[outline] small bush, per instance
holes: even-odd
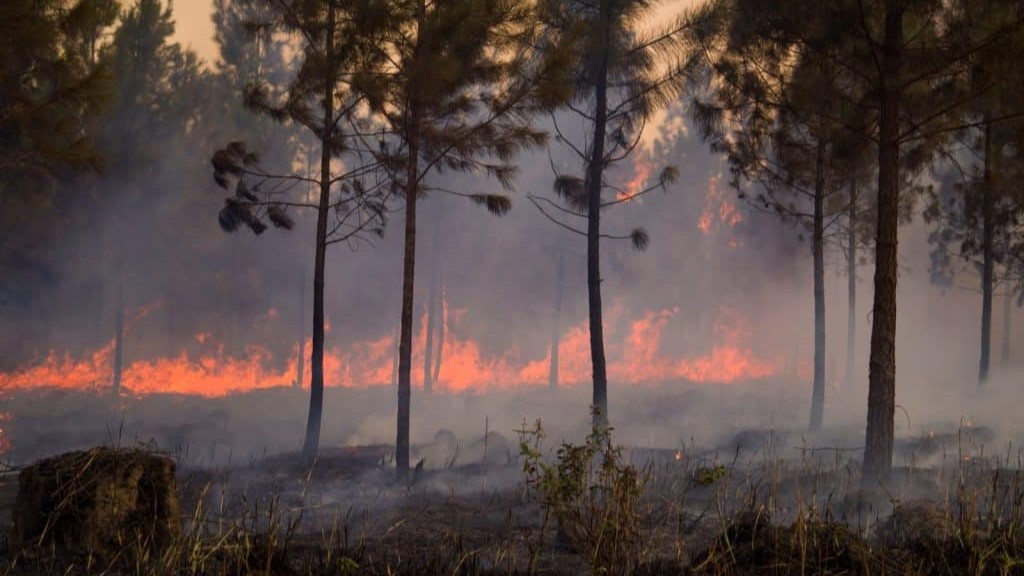
[[[643,556],[642,545],[640,499],[648,475],[624,461],[621,448],[612,443],[611,429],[595,428],[582,444],[563,443],[557,450],[555,463],[548,463],[543,458],[538,445],[543,432],[539,420],[533,430],[522,430],[524,438],[520,446],[527,486],[539,497],[546,519],[552,515],[556,521],[561,535],[572,548],[584,554],[593,574],[632,575]]]

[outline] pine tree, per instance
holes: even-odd
[[[863,95],[848,90],[842,99],[821,99],[821,93],[841,93],[842,71],[808,55],[793,62],[777,61],[773,45],[752,43],[741,50],[724,50],[711,65],[726,79],[693,107],[694,118],[714,150],[726,153],[733,176],[733,186],[756,208],[776,215],[810,233],[812,259],[814,359],[809,430],[819,431],[823,424],[826,386],[825,255],[827,241],[838,236],[842,216],[857,208],[856,198],[845,194],[864,173],[867,165],[866,127],[858,125]],[[856,230],[855,218],[847,229]]]
[[[391,189],[372,174],[379,166],[361,145],[359,127],[366,123],[358,115],[366,100],[355,84],[375,78],[364,72],[379,69],[384,56],[373,48],[380,32],[394,29],[390,14],[374,1],[352,3],[335,0],[259,0],[265,9],[261,18],[245,23],[254,34],[280,35],[301,47],[294,74],[280,92],[263,76],[251,83],[246,95],[248,106],[282,124],[304,127],[318,144],[317,175],[310,177],[289,171],[275,172],[241,141],[232,142],[214,154],[212,161],[216,183],[231,192],[218,218],[224,231],[232,232],[244,226],[259,235],[270,225],[290,230],[295,224],[290,211],[308,209],[316,214],[314,261],[310,404],[302,456],[305,462],[312,463],[318,454],[323,409],[325,317],[324,303],[326,252],[329,245],[383,234],[386,199]],[[332,163],[345,158],[341,172]],[[290,167],[291,159],[273,159]]]
[[[868,417],[862,478],[864,489],[872,489],[887,481],[891,472],[895,405],[895,361],[897,254],[898,229],[911,177],[932,163],[937,150],[949,133],[961,125],[955,113],[980,94],[962,90],[959,80],[967,62],[976,51],[999,36],[1019,33],[1024,13],[1008,18],[983,37],[966,41],[957,33],[959,14],[948,6],[922,0],[856,0],[826,3],[797,0],[765,3],[742,0],[723,0],[718,4],[726,22],[734,22],[741,34],[722,34],[717,44],[705,51],[727,50],[741,53],[751,46],[768,47],[775,66],[783,66],[796,53],[820,60],[823,66],[838,67],[843,79],[840,91],[819,94],[820,100],[849,99],[849,94],[864,94],[863,116],[872,130],[867,133],[877,155],[877,195],[874,252],[875,268],[869,376]],[[707,76],[748,90],[743,78],[719,74],[711,65]]]
[[[531,115],[559,96],[559,91],[538,80],[552,68],[552,62],[534,56],[527,48],[535,36],[532,6],[513,0],[482,2],[474,0],[392,0],[387,7],[396,20],[392,34],[383,36],[376,49],[393,62],[362,86],[374,112],[383,120],[382,139],[377,154],[395,190],[399,192],[405,211],[402,295],[398,363],[398,402],[396,465],[399,480],[407,476],[409,464],[412,345],[418,201],[430,192],[443,192],[465,197],[484,206],[494,215],[506,214],[512,205],[505,195],[446,189],[431,182],[431,176],[443,171],[479,173],[490,177],[509,189],[516,169],[509,162],[523,149],[542,145],[546,135],[530,126]]]
[[[13,311],[28,309],[39,292],[38,286],[53,282],[56,272],[48,255],[66,229],[61,222],[60,181],[80,172],[96,172],[104,161],[87,128],[92,120],[109,107],[114,81],[108,69],[96,62],[95,51],[101,36],[117,17],[117,4],[112,0],[11,0],[0,3],[0,272],[6,278],[0,291],[0,306],[10,303]]]
[[[1024,210],[1019,191],[1005,179],[1004,174],[1019,160],[1007,157],[1002,151],[1013,144],[1023,125],[1014,115],[1019,106],[1016,90],[1024,79],[1015,61],[1024,39],[1008,35],[986,44],[970,58],[965,90],[980,94],[960,110],[967,128],[949,144],[954,148],[944,152],[949,159],[950,177],[940,179],[940,186],[932,192],[925,217],[935,225],[930,238],[934,246],[932,271],[934,280],[948,287],[955,282],[963,263],[968,271],[978,273],[982,304],[978,385],[984,384],[990,373],[993,300],[998,284],[1009,284],[1013,270],[1007,261],[1015,243],[1021,242],[1019,223]],[[961,2],[958,9],[960,16],[958,33],[964,36],[963,43],[970,45],[990,36],[1001,24],[1013,18],[1016,3],[1003,0],[990,0],[983,2]]]
[[[103,191],[103,201],[111,205],[106,248],[106,284],[112,287],[114,314],[114,358],[111,391],[116,397],[120,392],[124,359],[126,282],[151,255],[145,247],[153,243],[129,241],[137,231],[139,221],[149,214],[156,200],[153,193],[159,161],[169,155],[170,142],[180,142],[187,131],[189,123],[198,116],[200,85],[206,80],[195,55],[170,41],[175,29],[171,7],[160,0],[138,0],[121,13],[109,45],[100,49],[100,57],[117,81],[111,111],[94,123],[92,129],[98,146],[107,159],[102,175],[88,185]]]
[[[558,140],[569,148],[582,168],[582,174],[556,173],[554,191],[562,203],[540,196],[530,196],[531,201],[549,220],[586,238],[588,300],[591,360],[593,373],[593,425],[597,429],[608,425],[608,386],[603,323],[600,244],[602,239],[629,239],[637,250],[644,250],[650,241],[646,230],[638,227],[623,237],[602,233],[600,213],[610,207],[628,202],[656,190],[664,190],[676,177],[675,167],[665,167],[653,182],[646,182],[643,189],[627,193],[610,184],[605,176],[609,168],[628,159],[639,143],[645,124],[652,113],[675,99],[687,79],[691,60],[672,61],[672,57],[681,52],[691,30],[705,16],[700,13],[687,13],[675,20],[666,28],[643,34],[637,32],[638,23],[649,16],[653,4],[647,0],[545,0],[540,3],[541,19],[558,42],[552,44],[571,64],[564,84],[573,88],[568,111],[584,123],[586,132],[582,142],[565,133],[555,118]],[[604,197],[608,191],[619,192],[614,199]],[[586,221],[585,230],[576,224]]]

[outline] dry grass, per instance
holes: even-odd
[[[1019,455],[983,456],[983,450],[958,446],[954,456],[927,467],[900,467],[890,487],[872,494],[860,493],[855,453],[790,446],[768,435],[761,446],[716,455],[686,445],[677,450],[634,452],[632,456],[647,480],[639,497],[626,499],[616,516],[637,520],[638,543],[602,549],[601,562],[593,562],[593,549],[560,546],[557,531],[544,524],[544,507],[521,488],[493,489],[493,483],[481,481],[479,466],[444,471],[447,484],[393,485],[387,461],[364,451],[347,461],[344,450],[332,455],[318,469],[301,471],[272,458],[250,470],[184,470],[178,473],[184,511],[183,532],[158,552],[144,540],[126,538],[119,558],[77,557],[46,550],[41,554],[17,554],[3,541],[0,545],[0,576],[26,574],[119,574],[196,575],[273,574],[302,576],[367,575],[611,574],[711,576],[768,575],[856,575],[987,576],[1024,574],[1024,478]],[[489,469],[489,474],[517,474],[521,461],[508,470]],[[459,477],[469,488],[455,490]]]

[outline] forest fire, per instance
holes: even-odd
[[[647,185],[653,169],[652,164],[642,158],[638,158],[633,165],[634,176],[628,181],[623,189],[617,191],[616,196],[616,200],[621,201],[626,201],[630,200],[639,193],[643,192]],[[636,201],[640,201],[639,197]]]
[[[719,176],[714,176],[709,179],[704,206],[698,221],[698,227],[704,235],[710,234],[717,225],[727,228],[732,228],[743,222],[743,216],[734,203],[724,192],[721,188]],[[737,247],[731,243],[729,247]]]
[[[1024,70],[1014,65],[1024,43],[1022,1],[862,2],[699,0],[372,2],[304,0],[0,0],[0,575],[145,573],[444,574],[1010,574],[1024,565],[1024,463],[1018,403],[1024,367],[1024,198],[1017,185],[1024,170]]]
[[[686,380],[701,383],[725,383],[770,377],[777,372],[782,362],[758,356],[745,346],[750,330],[734,311],[721,310],[715,328],[715,343],[707,353],[691,356],[674,353],[663,343],[663,333],[680,309],[651,310],[635,321],[625,321],[619,305],[609,315],[609,373],[614,381],[633,384]],[[196,355],[183,351],[172,357],[130,360],[123,366],[122,385],[131,394],[171,393],[212,397],[259,389],[294,385],[297,349],[283,362],[264,346],[250,344],[242,357],[227,355],[209,332],[200,332],[194,337],[205,349]],[[478,342],[458,336],[457,330],[445,329],[444,360],[436,390],[455,392],[547,385],[549,357],[522,363],[514,353],[488,355]],[[0,390],[54,389],[96,391],[107,388],[111,379],[115,343],[111,341],[101,348],[77,359],[66,353],[50,352],[42,362],[0,375]],[[389,335],[378,339],[361,341],[344,347],[329,347],[325,354],[324,369],[327,386],[355,387],[391,385],[393,369],[394,337]],[[566,329],[560,345],[560,381],[568,385],[582,385],[590,380],[589,331],[585,321]],[[414,344],[414,366],[423,364],[425,327]],[[423,386],[422,374],[414,370],[413,384]],[[452,310],[454,317],[465,317],[466,310]],[[303,373],[310,375],[308,363]]]

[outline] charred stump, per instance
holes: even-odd
[[[169,546],[182,532],[181,510],[175,479],[175,463],[170,458],[139,450],[123,450],[107,448],[92,449],[68,453],[39,461],[23,469],[19,476],[19,490],[13,513],[14,525],[11,540],[14,549],[30,554],[36,549],[68,554],[88,554],[112,560],[117,558],[130,546],[149,551],[159,551]]]

